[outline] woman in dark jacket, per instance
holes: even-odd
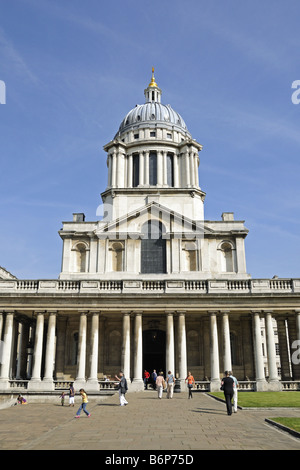
[[[232,405],[233,391],[234,383],[233,379],[229,376],[229,371],[225,371],[225,376],[222,380],[221,384],[221,388],[224,392],[225,400],[226,402],[227,414],[230,415],[232,414]]]

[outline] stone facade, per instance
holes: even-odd
[[[244,241],[248,231],[243,221],[235,221],[233,213],[223,213],[220,221],[209,221],[204,218],[205,194],[199,185],[199,155],[203,146],[192,138],[182,117],[169,106],[161,103],[161,92],[152,73],[151,83],[145,90],[145,103],[134,108],[125,116],[113,140],[104,146],[107,157],[108,176],[106,189],[102,194],[102,218],[97,221],[86,221],[84,214],[73,213],[73,220],[64,222],[60,234],[63,244],[62,268],[58,280],[21,280],[7,277],[0,280],[0,320],[1,356],[0,391],[10,391],[17,387],[33,392],[52,392],[74,381],[76,386],[96,393],[111,383],[104,380],[115,375],[122,367],[132,390],[143,389],[143,371],[155,369],[174,372],[183,386],[187,373],[191,370],[200,389],[218,390],[223,371],[231,369],[244,388],[259,390],[276,390],[298,387],[300,372],[297,349],[300,342],[300,279],[254,279],[247,273]],[[262,352],[261,319],[266,338]]]

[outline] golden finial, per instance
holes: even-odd
[[[154,67],[152,67],[152,76],[151,81],[148,86],[151,87],[158,87],[158,86],[155,81],[154,74]]]

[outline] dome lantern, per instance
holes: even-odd
[[[148,86],[144,91],[145,99],[145,103],[157,102],[160,103],[161,101],[161,96],[162,92],[155,81],[154,72],[154,67],[152,67],[152,77],[150,82]]]

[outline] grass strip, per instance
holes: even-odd
[[[238,392],[238,405],[244,408],[272,408],[281,407],[292,408],[296,408],[300,407],[300,392]],[[212,392],[208,394],[216,397],[220,399],[224,399],[224,392]]]

